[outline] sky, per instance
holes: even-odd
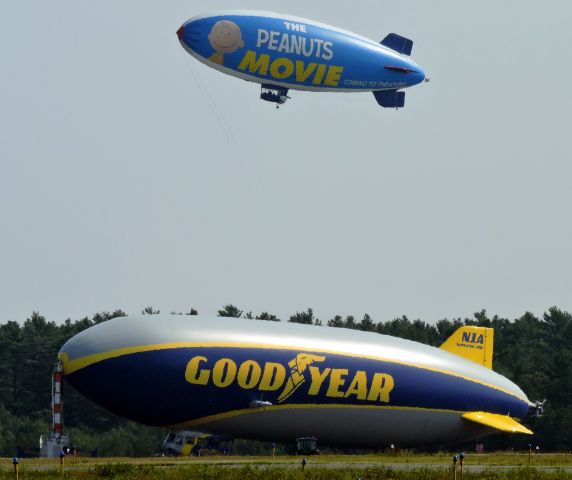
[[[571,3],[522,0],[462,2],[452,0],[385,2],[268,1],[67,1],[24,1],[0,3],[0,322],[25,320],[34,310],[56,322],[120,308],[134,315],[150,304],[163,312],[196,310],[210,316],[230,302],[247,311],[273,313],[284,319],[311,306],[322,321],[340,315],[369,313],[375,321],[386,321],[402,315],[434,322],[442,318],[465,317],[481,310],[513,319],[528,311],[539,315],[553,305],[572,312],[572,160],[569,149],[572,104]],[[279,109],[259,99],[259,86],[212,70],[184,53],[174,33],[185,20],[200,13],[226,9],[270,10],[313,19],[378,40],[393,31],[414,40],[412,58],[427,71],[432,81],[407,90],[404,110],[381,109],[370,93],[350,94],[291,92],[292,99]]]

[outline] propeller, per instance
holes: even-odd
[[[541,401],[539,400],[535,401],[533,406],[532,407],[533,412],[536,417],[542,417],[544,413],[544,406],[547,400],[546,397],[545,399]]]

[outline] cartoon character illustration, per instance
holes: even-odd
[[[214,24],[208,36],[209,42],[210,44],[216,52],[208,60],[221,65],[224,65],[224,53],[233,53],[238,49],[244,47],[241,30],[237,24],[228,20],[221,20]]]

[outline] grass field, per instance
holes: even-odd
[[[357,455],[353,456],[329,455],[310,457],[304,471],[301,464],[302,457],[223,457],[181,458],[159,457],[133,459],[129,458],[96,458],[77,457],[75,464],[70,457],[65,459],[63,478],[80,480],[103,479],[134,480],[263,480],[297,480],[371,480],[376,479],[399,480],[453,480],[452,457],[444,454],[428,455]],[[534,454],[529,468],[527,454],[483,454],[485,455],[466,455],[462,480],[484,479],[489,480],[572,480],[572,455],[562,454]],[[61,479],[59,459],[21,459],[19,466],[19,479],[24,480],[54,480]],[[14,479],[12,459],[1,459],[0,480]],[[456,480],[461,480],[461,473],[458,467]]]

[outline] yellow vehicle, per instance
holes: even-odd
[[[187,456],[220,455],[218,454],[226,455],[230,453],[232,449],[233,438],[227,436],[206,434],[201,432],[191,431],[170,431],[162,445],[162,454],[174,456]]]

